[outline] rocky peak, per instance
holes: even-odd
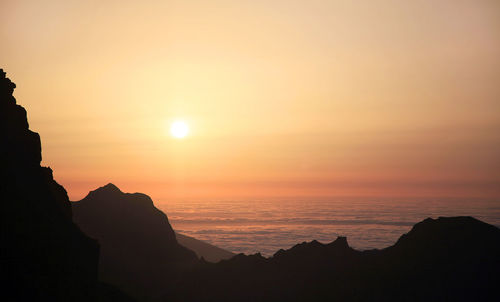
[[[1,155],[6,164],[17,166],[22,165],[26,167],[30,166],[34,167],[38,167],[41,161],[41,147],[40,138],[38,134],[29,130],[26,111],[22,106],[17,105],[13,93],[16,86],[10,79],[6,77],[6,73],[0,68],[0,131],[2,146],[9,146],[1,149]]]
[[[101,244],[100,267],[100,273],[103,280],[122,288],[126,292],[134,296],[149,296],[162,289],[163,283],[159,283],[154,278],[161,276],[162,280],[168,280],[174,276],[179,268],[190,266],[197,261],[196,254],[178,244],[173,230],[166,215],[154,206],[152,199],[147,195],[139,193],[125,193],[111,183],[90,192],[84,199],[73,203],[73,210],[75,222],[90,236],[97,239]]]
[[[111,183],[108,183],[107,185],[100,187],[95,190],[92,191],[88,194],[96,194],[110,196],[114,196],[124,194],[117,186]]]
[[[342,249],[350,249],[350,248],[348,244],[347,238],[343,236],[339,236],[336,240],[332,242],[327,245],[329,248]]]
[[[1,182],[0,191],[1,219],[0,238],[2,238],[2,266],[9,268],[0,272],[3,288],[7,289],[1,295],[9,301],[89,301],[96,297],[98,243],[84,235],[72,221],[71,208],[65,189],[55,181],[50,168],[40,166],[41,158],[41,144],[39,135],[29,129],[26,110],[16,103],[13,93],[16,85],[6,77],[6,73],[0,69],[0,140]]]
[[[7,102],[9,98],[15,105],[15,99],[12,95],[14,90],[16,87],[15,83],[13,83],[10,79],[6,77],[6,71],[5,73],[3,69],[0,69],[0,95],[5,96],[10,96],[7,100]],[[2,99],[2,106],[4,102]]]

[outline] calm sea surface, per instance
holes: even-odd
[[[435,201],[366,201],[316,200],[275,200],[269,201],[256,200],[252,201],[204,201],[156,202],[157,206],[167,214],[174,229],[179,232],[205,241],[233,252],[250,254],[259,252],[268,257],[281,248],[287,249],[298,243],[315,239],[324,243],[333,241],[338,236],[347,236],[350,246],[359,249],[383,248],[393,244],[404,233],[408,232],[414,224],[428,217],[436,218],[440,216],[472,216],[500,227],[500,201],[459,201],[455,200]]]

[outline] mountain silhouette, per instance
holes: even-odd
[[[175,286],[175,290],[164,297],[166,301],[500,301],[500,295],[498,291],[500,265],[500,229],[470,217],[452,217],[450,218],[427,219],[415,225],[410,232],[402,236],[393,246],[380,250],[358,251],[350,248],[345,237],[340,237],[332,243],[324,244],[315,241],[299,244],[288,250],[279,250],[273,257],[265,258],[258,254],[247,256],[242,254],[215,264],[202,262],[184,276]]]
[[[87,235],[98,240],[101,246],[99,273],[101,279],[122,289],[126,292],[142,300],[152,299],[168,285],[168,280],[175,279],[179,272],[194,264],[198,259],[195,253],[179,244],[166,215],[155,207],[150,197],[140,193],[124,193],[112,183],[90,192],[83,200],[73,203],[74,220]]]
[[[13,93],[16,85],[7,78],[5,72],[0,68],[0,127],[1,189],[0,193],[1,201],[1,269],[2,301],[87,301],[96,299],[99,288],[97,276],[99,246],[96,241],[88,237],[73,223],[71,206],[65,189],[55,181],[50,168],[41,166],[41,144],[39,135],[29,129],[26,110],[16,103]]]
[[[176,237],[178,242],[183,246],[195,252],[198,257],[202,258],[207,261],[212,262],[218,262],[222,260],[226,260],[232,258],[235,254],[226,250],[189,236],[178,233],[176,233]]]

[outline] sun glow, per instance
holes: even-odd
[[[170,127],[170,134],[175,138],[184,138],[188,135],[189,131],[189,127],[187,123],[181,120],[177,120],[172,123]]]

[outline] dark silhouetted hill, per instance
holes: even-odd
[[[206,261],[213,262],[218,262],[222,260],[226,260],[232,258],[235,254],[226,250],[189,236],[178,233],[176,233],[176,237],[178,242],[183,246],[195,252],[198,257],[201,258],[203,257]]]
[[[99,247],[96,241],[84,235],[72,221],[71,206],[65,189],[55,181],[50,168],[40,166],[41,158],[41,145],[39,135],[29,129],[26,110],[16,103],[13,92],[16,85],[7,78],[0,68],[0,140],[1,178],[0,182],[1,214],[0,238],[1,242],[1,269],[1,301],[91,301],[97,298],[98,287],[97,272]]]
[[[242,254],[216,264],[203,262],[187,273],[177,283],[174,290],[165,297],[165,301],[500,301],[500,294],[498,290],[500,266],[500,232],[498,228],[469,217],[454,217],[450,218],[427,219],[415,225],[409,233],[402,236],[395,245],[382,250],[357,251],[349,247],[346,238],[340,237],[332,243],[324,244],[315,241],[299,244],[288,250],[280,250],[272,258],[264,258],[259,254],[247,256]]]
[[[166,215],[155,207],[150,197],[140,193],[123,193],[112,183],[90,192],[83,200],[73,203],[74,220],[86,234],[98,240],[101,246],[99,273],[102,280],[114,285],[142,300],[152,299],[167,287],[170,281],[176,278],[179,272],[197,261],[196,253],[178,244],[173,230]]]

